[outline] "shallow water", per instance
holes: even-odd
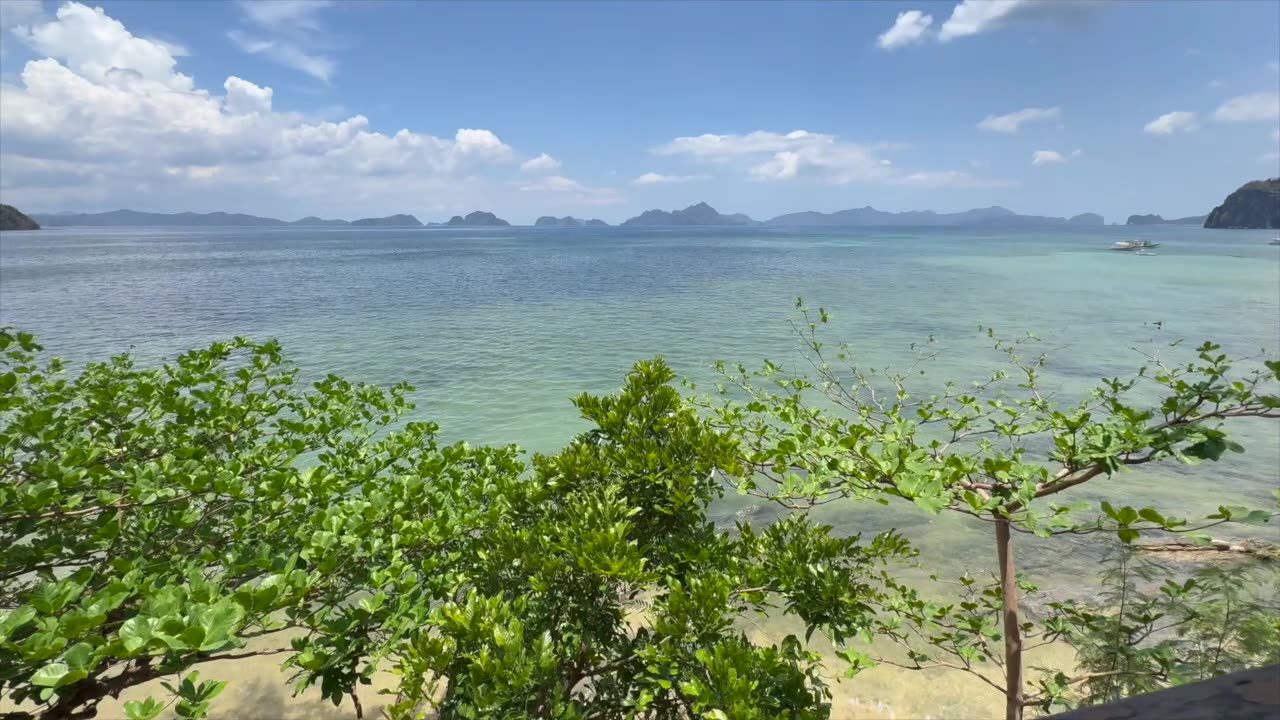
[[[680,373],[698,382],[710,379],[709,363],[718,358],[755,364],[765,357],[788,365],[800,359],[787,325],[797,295],[834,313],[826,340],[850,342],[872,366],[909,359],[911,345],[934,335],[945,350],[930,375],[966,381],[988,374],[994,359],[974,333],[980,324],[1009,334],[1035,330],[1056,351],[1045,381],[1075,393],[1100,376],[1132,371],[1142,359],[1131,347],[1186,338],[1190,344],[1211,338],[1238,355],[1280,350],[1280,249],[1266,244],[1275,231],[1218,231],[1172,227],[1015,230],[941,228],[913,229],[776,230],[768,228],[412,230],[376,229],[55,229],[0,235],[0,323],[36,333],[50,352],[78,362],[129,350],[149,361],[234,334],[278,339],[307,374],[334,373],[377,383],[408,382],[416,386],[417,417],[441,423],[446,439],[518,444],[533,451],[553,451],[584,427],[567,400],[574,394],[614,390],[634,360],[662,353]],[[1225,504],[1264,505],[1280,482],[1280,427],[1242,422],[1236,429],[1249,451],[1216,465],[1149,468],[1090,486],[1084,495],[1147,502],[1193,517]],[[990,568],[988,531],[953,517],[848,503],[825,507],[818,515],[849,533],[902,526],[926,554],[948,568]],[[1096,556],[1086,548],[1065,553],[1027,542],[1023,565],[1049,587],[1077,583],[1095,571]],[[1105,251],[1112,241],[1141,236],[1163,243],[1153,258]],[[715,515],[726,524],[748,503],[734,495],[719,505]]]

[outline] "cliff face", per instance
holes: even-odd
[[[36,230],[40,229],[40,225],[35,221],[20,211],[10,205],[0,204],[0,231],[17,230]]]
[[[1280,228],[1280,178],[1250,181],[1232,193],[1208,215],[1204,224],[1204,228],[1232,229]]]

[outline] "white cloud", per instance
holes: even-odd
[[[264,88],[234,76],[229,76],[224,84],[226,110],[233,115],[265,114],[270,113],[272,104],[273,90],[268,87]]]
[[[527,172],[535,172],[553,170],[561,167],[561,162],[552,156],[544,152],[537,156],[526,161],[521,164],[521,169]]]
[[[1215,89],[1223,86],[1223,81],[1216,79],[1214,79],[1209,81],[1205,86],[1210,89]]]
[[[677,184],[691,182],[706,179],[705,175],[665,175],[649,172],[639,176],[632,181],[634,185]]]
[[[944,42],[956,38],[982,33],[997,26],[1020,8],[1029,4],[1024,0],[965,0],[954,7],[950,17],[943,24],[939,32],[939,39]]]
[[[602,187],[590,187],[570,178],[556,175],[549,175],[531,183],[520,186],[520,191],[529,192],[563,194],[580,204],[599,205],[607,205],[621,202],[622,198],[614,188]]]
[[[0,81],[0,124],[4,138],[0,166],[0,184],[8,196],[45,206],[122,198],[117,206],[145,191],[151,197],[174,195],[197,187],[209,192],[316,198],[313,205],[364,202],[380,207],[406,196],[419,208],[427,192],[442,199],[467,192],[477,183],[472,173],[513,162],[515,151],[490,130],[463,128],[447,138],[405,129],[390,135],[373,130],[367,118],[359,114],[334,123],[273,110],[274,90],[235,76],[227,77],[219,92],[195,86],[164,44],[135,36],[106,13],[73,2],[61,6],[55,18],[16,34],[25,44],[49,57],[27,62],[16,82]]]
[[[894,179],[893,184],[929,189],[949,187],[964,188],[986,188],[1007,187],[1017,184],[1012,181],[982,177],[959,171],[942,171],[934,172],[927,171],[905,174]]]
[[[749,179],[761,181],[785,181],[800,178],[810,178],[830,184],[845,184],[857,182],[904,183],[912,174],[895,167],[892,162],[877,155],[882,145],[868,145],[844,141],[833,135],[797,130],[786,134],[768,131],[757,131],[746,134],[708,134],[678,138],[654,148],[652,152],[659,155],[687,155],[699,161],[739,165],[745,170]]]
[[[1031,107],[1000,116],[990,115],[978,123],[977,127],[984,130],[1007,133],[1017,133],[1023,123],[1059,118],[1060,114],[1060,107],[1043,108]]]
[[[917,9],[899,13],[893,26],[878,37],[877,44],[881,49],[893,49],[920,42],[924,39],[933,20],[932,16],[925,14]]]
[[[941,26],[938,35],[939,41],[946,42],[956,38],[972,36],[1001,28],[1013,21],[1046,22],[1062,25],[1078,25],[1104,4],[1095,0],[964,0],[955,6],[950,17]]]
[[[337,65],[330,57],[320,54],[310,54],[291,43],[281,40],[257,38],[238,30],[231,30],[226,35],[245,52],[256,55],[262,55],[280,64],[300,71],[326,82],[330,80]]]
[[[962,0],[953,7],[951,14],[935,33],[931,29],[933,18],[919,10],[910,10],[899,14],[894,25],[878,37],[877,44],[883,49],[891,49],[921,42],[928,36],[945,43],[957,38],[976,35],[1003,27],[1013,21],[1046,22],[1062,25],[1078,25],[1104,4],[1099,0]]]
[[[1239,123],[1273,121],[1280,119],[1280,93],[1266,92],[1260,92],[1229,99],[1215,111],[1214,116],[1216,120],[1224,122]]]
[[[254,34],[236,28],[227,32],[227,37],[245,52],[263,56],[287,67],[293,68],[327,83],[332,77],[338,65],[334,59],[313,47],[325,37],[319,17],[321,11],[334,5],[331,0],[239,0],[243,22],[256,28]]]
[[[1145,125],[1143,129],[1145,133],[1160,135],[1169,135],[1178,132],[1189,132],[1199,129],[1196,113],[1185,111],[1174,111],[1162,115]]]
[[[164,44],[132,35],[123,24],[107,16],[101,8],[93,8],[77,3],[68,3],[58,8],[55,21],[15,29],[15,34],[35,51],[48,56],[62,58],[66,66],[78,75],[96,83],[108,83],[108,76],[123,69],[148,82],[161,82],[172,90],[189,91],[193,86],[191,78],[175,71],[176,62],[174,54]]]
[[[1056,151],[1050,150],[1038,150],[1033,153],[1032,160],[1032,165],[1038,166],[1052,164],[1060,164],[1067,161],[1061,154]]]
[[[307,29],[319,29],[318,12],[335,4],[332,0],[241,0],[237,2],[246,20],[263,27],[276,28],[283,26],[299,27]]]

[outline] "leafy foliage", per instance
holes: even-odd
[[[1267,361],[1255,370],[1239,371],[1216,344],[1203,343],[1188,362],[1170,365],[1154,353],[1132,377],[1105,379],[1081,401],[1064,401],[1043,387],[1042,374],[1049,355],[1028,353],[1039,340],[1031,335],[1010,342],[986,331],[994,347],[1007,357],[1004,368],[965,387],[949,384],[936,392],[919,392],[911,387],[937,352],[932,341],[905,370],[864,368],[847,344],[832,351],[818,338],[818,328],[830,320],[826,310],[811,311],[800,301],[801,322],[795,325],[812,378],[767,361],[759,370],[719,363],[718,396],[701,401],[719,429],[739,441],[741,454],[736,481],[742,491],[800,510],[847,497],[906,500],[929,512],[952,510],[993,526],[1002,569],[1009,570],[1007,580],[983,585],[962,576],[960,601],[939,603],[905,589],[875,632],[905,645],[910,669],[943,666],[970,671],[1006,695],[1008,720],[1021,717],[1025,707],[1046,707],[1065,698],[1065,688],[1083,680],[1049,672],[1024,684],[1022,655],[1025,641],[1051,642],[1065,636],[1063,621],[1028,622],[1021,610],[1018,583],[1029,589],[1031,582],[1016,579],[1012,533],[1060,536],[1110,532],[1127,545],[1149,531],[1190,533],[1228,522],[1266,523],[1274,512],[1225,507],[1197,523],[1150,507],[1117,507],[1102,501],[1091,518],[1084,515],[1089,506],[1055,504],[1052,497],[1096,478],[1108,478],[1130,467],[1168,459],[1188,463],[1217,459],[1244,449],[1229,438],[1224,421],[1244,417],[1280,418],[1280,361]],[[1151,408],[1134,398],[1139,390],[1158,392],[1163,397]],[[868,662],[857,650],[845,650],[857,670]]]
[[[388,713],[397,718],[417,717],[434,707],[446,718],[606,717],[823,718],[830,713],[816,655],[794,636],[770,646],[751,643],[736,624],[749,613],[778,610],[799,615],[809,630],[841,639],[868,630],[893,587],[887,564],[912,553],[894,532],[863,542],[795,517],[761,529],[716,530],[706,508],[721,492],[718,471],[734,468],[736,441],[709,427],[670,385],[672,373],[660,359],[637,364],[621,394],[609,397],[581,396],[575,403],[593,427],[559,453],[523,462],[517,448],[440,444],[432,423],[402,423],[408,386],[380,389],[330,376],[303,389],[276,344],[239,339],[182,355],[163,367],[139,368],[125,355],[69,375],[59,360],[42,361],[32,336],[0,330],[0,612],[0,686],[9,698],[47,717],[92,717],[104,700],[141,683],[163,678],[170,697],[125,703],[128,718],[154,718],[171,706],[181,717],[204,717],[225,683],[201,679],[196,668],[204,661],[278,652],[301,688],[315,686],[335,704],[350,700],[361,714],[358,692],[378,667],[393,667],[401,681]]]

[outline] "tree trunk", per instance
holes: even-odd
[[[1023,712],[1022,643],[1016,567],[1011,540],[1009,519],[1001,517],[995,523],[1002,595],[1002,608],[1006,677],[1006,720],[1022,720]]]

